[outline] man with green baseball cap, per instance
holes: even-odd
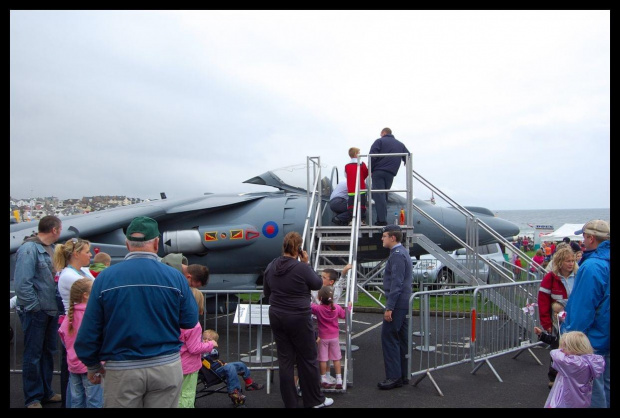
[[[87,366],[89,382],[100,385],[105,376],[104,407],[134,408],[141,407],[169,408],[178,406],[183,378],[183,372],[179,352],[182,344],[179,339],[180,329],[192,329],[198,321],[198,308],[184,274],[162,263],[157,255],[160,237],[157,220],[142,216],[134,219],[128,227],[126,233],[126,245],[129,251],[124,260],[103,270],[94,283],[81,327],[75,343],[75,350],[79,359]]]
[[[130,241],[142,242],[149,241],[157,237],[161,234],[159,233],[157,221],[149,217],[144,216],[140,216],[135,218],[130,224],[127,229],[126,235],[126,239]]]

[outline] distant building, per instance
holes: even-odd
[[[16,199],[10,196],[11,222],[14,220],[18,222],[39,219],[47,215],[68,216],[86,213],[139,203],[146,201],[139,198],[131,198],[124,196],[101,196],[83,197],[80,199],[74,198],[61,200],[54,196],[50,197],[27,199]],[[14,216],[13,211],[17,211],[21,215],[21,219]]]

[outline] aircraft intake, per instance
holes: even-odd
[[[222,225],[201,226],[197,229],[172,231],[167,231],[163,232],[164,252],[167,253],[199,254],[209,251],[223,251],[250,245],[258,241],[260,234],[255,226],[247,224],[226,224]]]
[[[171,253],[196,254],[204,252],[206,250],[203,244],[199,230],[180,230],[178,231],[163,231],[163,237],[164,251],[166,254]]]

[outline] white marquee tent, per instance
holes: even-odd
[[[569,237],[571,241],[583,241],[583,235],[575,235],[574,232],[581,229],[583,226],[583,224],[564,224],[559,228],[548,234],[539,236],[541,241],[562,241],[564,237]]]

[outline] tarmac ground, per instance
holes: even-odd
[[[385,378],[380,336],[382,314],[356,312],[353,319],[355,332],[352,337],[352,343],[359,348],[353,352],[353,376],[345,393],[329,393],[325,395],[334,399],[334,404],[328,409],[345,408],[542,408],[549,393],[547,374],[550,354],[546,348],[536,347],[531,349],[543,364],[541,366],[526,350],[517,356],[513,352],[493,358],[489,361],[502,381],[499,381],[492,369],[487,365],[483,365],[473,375],[471,364],[461,364],[430,372],[433,379],[413,377],[408,385],[387,391],[379,390],[376,384]],[[246,403],[242,409],[253,408],[283,408],[279,387],[279,378],[277,370],[272,376],[269,395],[266,390],[246,392]],[[196,400],[196,408],[217,408],[228,409],[235,408],[226,393],[215,393]],[[10,408],[24,408],[21,373],[10,373]],[[267,373],[263,370],[252,371],[253,380],[266,384]],[[56,374],[53,380],[54,390],[60,391],[60,375]],[[44,408],[61,408],[59,403],[44,404]],[[18,341],[17,354],[21,356],[21,342]],[[435,388],[433,381],[437,384],[443,396]],[[21,358],[17,362],[21,369]],[[303,404],[300,397],[299,408]]]

